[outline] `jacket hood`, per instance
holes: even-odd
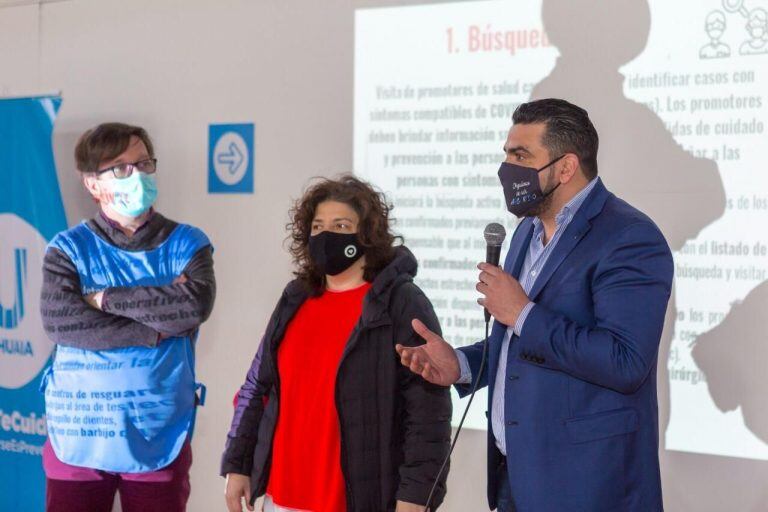
[[[381,270],[372,283],[376,296],[385,293],[396,285],[405,280],[410,281],[417,275],[418,264],[416,259],[412,252],[405,246],[399,246],[395,248],[395,257],[385,268]]]

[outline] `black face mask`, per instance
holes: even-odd
[[[498,173],[504,192],[506,205],[508,210],[517,217],[524,217],[559,187],[560,183],[547,192],[543,192],[539,183],[538,174],[561,159],[566,155],[562,155],[539,169],[503,162]]]
[[[308,244],[309,254],[313,262],[322,273],[333,276],[340,274],[349,268],[364,255],[356,234],[347,234],[324,231],[316,235],[310,236]]]

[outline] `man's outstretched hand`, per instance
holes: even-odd
[[[437,334],[428,329],[421,321],[415,319],[411,322],[415,332],[427,342],[425,344],[415,347],[406,347],[397,343],[395,349],[400,356],[402,364],[431,383],[443,386],[449,386],[457,382],[460,376],[460,368],[458,359],[452,346]]]

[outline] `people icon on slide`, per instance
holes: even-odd
[[[749,16],[746,28],[751,38],[741,45],[740,50],[740,55],[751,55],[764,54],[768,53],[768,13],[765,9],[757,8],[749,12]]]
[[[726,26],[726,20],[725,13],[719,10],[715,10],[708,14],[705,23],[705,28],[707,35],[710,39],[710,42],[701,48],[699,55],[701,59],[725,58],[731,56],[731,50],[730,46],[720,41],[724,33]]]
[[[739,54],[744,56],[768,54],[768,11],[760,6],[750,10],[745,4],[745,0],[722,0],[723,9],[728,13],[734,14],[739,13],[747,20],[746,29],[749,38],[739,46]],[[726,16],[723,11],[715,10],[708,14],[705,23],[705,30],[711,42],[701,48],[699,55],[700,59],[729,58],[731,54],[730,46],[721,41],[726,28]]]

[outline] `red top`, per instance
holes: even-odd
[[[345,346],[361,314],[363,299],[371,285],[367,283],[357,288],[342,292],[325,291],[320,297],[308,299],[300,308],[288,326],[278,351],[278,368],[280,380],[279,413],[273,444],[272,463],[267,490],[276,505],[288,508],[320,512],[346,512],[345,484],[341,469],[340,430],[335,400],[335,384],[338,366]]]

